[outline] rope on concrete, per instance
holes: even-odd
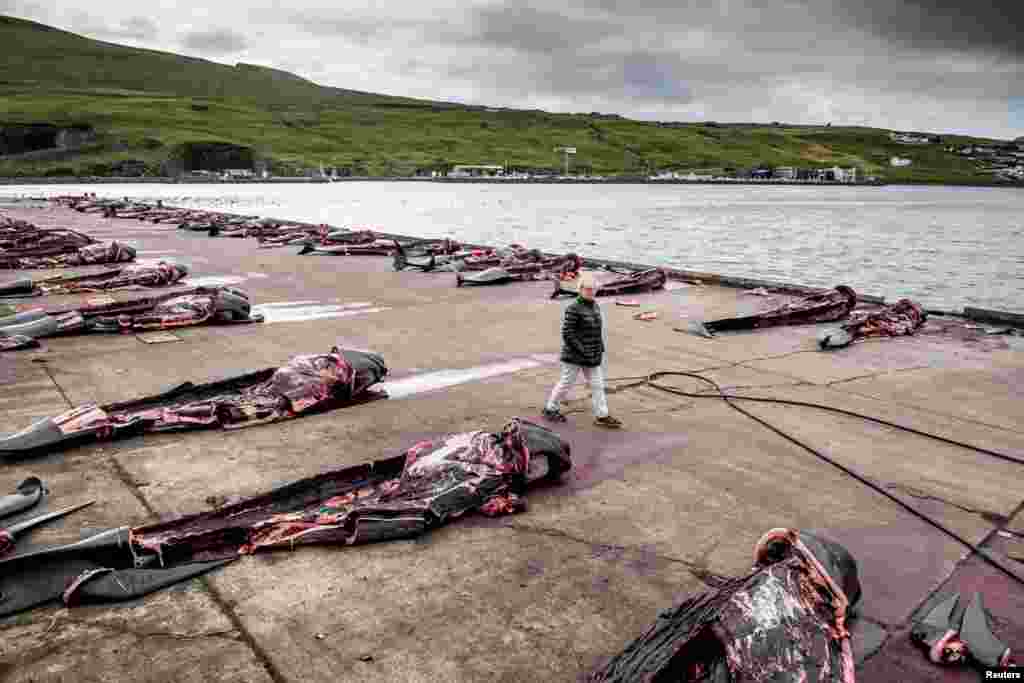
[[[864,419],[979,452],[1014,463],[1024,465],[1024,460],[1011,456],[900,425],[869,416],[821,404],[772,398],[754,397],[726,394],[714,380],[695,373],[679,371],[659,371],[648,376],[644,385],[669,393],[690,398],[721,398],[732,408],[835,467],[856,480],[893,501],[917,517],[971,550],[989,564],[1018,583],[1024,585],[1024,579],[1012,569],[1005,566],[985,549],[975,545],[947,527],[903,501],[858,473],[733,403],[734,399],[812,407]],[[718,391],[718,395],[700,394],[686,391],[658,383],[658,379],[672,376],[690,377],[711,385]]]

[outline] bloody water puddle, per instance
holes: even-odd
[[[587,425],[573,425],[571,415],[569,423],[557,424],[549,423],[540,417],[526,417],[549,428],[570,444],[573,468],[564,475],[562,486],[552,487],[552,492],[572,493],[591,488],[610,479],[623,480],[627,469],[630,465],[653,464],[670,465],[677,452],[688,445],[689,437],[683,433],[632,432],[627,428],[611,431],[593,424],[593,418],[588,413],[576,419],[584,420]]]

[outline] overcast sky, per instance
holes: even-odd
[[[232,2],[210,3],[191,0],[95,0],[79,9],[48,0],[0,0],[0,13],[35,20],[101,40],[173,52],[231,64],[241,61],[285,69],[325,85],[413,97],[567,112],[598,111],[642,119],[744,121],[871,126],[1011,138],[1024,135],[1024,0],[764,0],[585,0],[578,2],[392,0],[257,0],[244,9]]]

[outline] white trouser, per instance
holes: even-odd
[[[609,413],[604,384],[604,377],[601,366],[595,367],[584,367],[568,363],[562,362],[560,379],[552,391],[546,406],[549,410],[558,410],[560,402],[564,399],[570,388],[575,382],[581,370],[591,389],[592,406],[595,417],[606,417]]]

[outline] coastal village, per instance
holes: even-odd
[[[649,165],[625,173],[611,174],[594,173],[590,165],[574,163],[575,148],[565,147],[573,152],[565,155],[561,167],[534,167],[483,160],[478,163],[448,163],[408,169],[404,174],[370,176],[363,168],[321,164],[317,167],[291,167],[285,172],[270,159],[262,158],[249,147],[228,143],[195,143],[193,147],[204,149],[191,162],[178,159],[163,162],[156,168],[146,160],[127,158],[96,167],[94,175],[77,176],[72,170],[57,168],[46,176],[56,179],[66,176],[92,178],[141,178],[212,182],[296,181],[323,182],[362,178],[451,181],[528,182],[624,182],[824,184],[882,184],[886,182],[884,174],[867,174],[858,166],[778,165],[765,164],[747,167],[689,168],[676,166],[656,169]],[[914,166],[916,150],[933,147],[973,163],[978,172],[994,182],[1015,183],[1024,181],[1024,140],[988,145],[948,145],[937,135],[890,132],[891,142],[907,147],[906,151],[891,156],[886,164],[894,169]],[[96,133],[89,126],[76,129],[38,123],[0,125],[0,161],[34,161],[72,158],[96,139]]]

